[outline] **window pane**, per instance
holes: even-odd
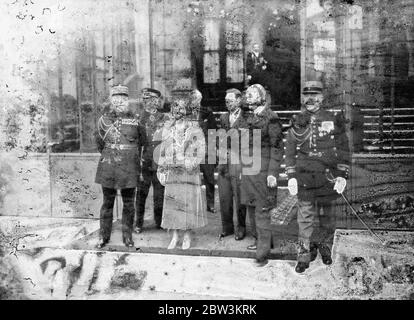
[[[242,50],[243,32],[242,28],[240,25],[236,24],[231,20],[227,20],[229,21],[226,21],[226,29],[225,33],[226,43],[226,49],[229,50]]]
[[[220,33],[219,22],[218,20],[214,20],[210,19],[212,20],[206,20],[205,24],[204,35],[205,39],[204,50],[218,50],[219,48],[219,41]]]
[[[243,57],[242,52],[230,52],[227,54],[226,65],[227,82],[242,82],[243,80]]]
[[[325,39],[313,39],[314,60],[315,66],[314,65],[315,70],[322,71],[330,70],[335,74],[334,70],[335,66],[335,61],[336,61],[335,57],[336,47],[335,38],[327,38]]]
[[[204,83],[218,83],[220,80],[220,76],[219,57],[219,53],[217,52],[209,52],[204,54]]]

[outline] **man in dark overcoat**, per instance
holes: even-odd
[[[242,108],[242,93],[237,89],[228,89],[225,98],[226,106],[229,112],[221,115],[220,120],[220,129],[225,129],[225,135],[220,136],[219,147],[225,145],[226,147],[226,157],[227,163],[218,163],[218,184],[220,207],[222,222],[222,230],[221,237],[225,237],[234,234],[236,240],[242,240],[246,235],[246,207],[240,204],[241,169],[240,158],[240,135],[239,128],[245,127],[245,123],[244,114]],[[236,228],[234,227],[233,216],[233,208],[237,215],[237,224]],[[232,160],[236,160],[236,163],[232,163]],[[225,138],[225,142],[220,140]],[[252,225],[255,225],[254,220]]]
[[[256,84],[249,87],[246,91],[246,102],[251,112],[246,118],[245,127],[245,134],[247,134],[249,143],[244,146],[243,131],[241,139],[242,170],[241,191],[241,204],[247,206],[248,215],[255,217],[257,232],[257,242],[247,248],[252,249],[256,249],[256,261],[261,265],[267,264],[267,257],[270,252],[272,240],[272,234],[270,226],[270,217],[269,212],[263,210],[268,197],[269,191],[277,187],[277,177],[279,176],[280,166],[283,156],[283,136],[281,123],[276,113],[271,110],[267,102],[267,94],[265,89],[260,84]]]
[[[98,150],[101,154],[96,174],[95,182],[101,184],[103,193],[103,202],[100,213],[100,235],[97,247],[102,248],[109,242],[111,234],[114,202],[117,194],[117,189],[120,189],[123,201],[122,222],[122,231],[123,241],[126,246],[133,246],[132,233],[134,214],[134,205],[135,189],[137,186],[137,181],[136,177],[140,171],[140,156],[142,148],[146,141],[145,131],[132,111],[128,109],[128,87],[118,85],[111,88],[111,101],[110,110],[101,116],[98,121],[98,129],[96,135]]]

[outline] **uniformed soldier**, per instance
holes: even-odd
[[[348,175],[350,158],[348,142],[344,125],[345,121],[343,115],[335,115],[322,108],[323,96],[323,90],[322,83],[318,81],[307,81],[304,87],[302,97],[303,107],[300,113],[293,119],[291,128],[287,131],[286,142],[286,170],[288,177],[288,187],[291,195],[297,194],[299,207],[297,219],[299,227],[297,264],[295,269],[297,273],[302,273],[309,267],[309,263],[316,259],[318,248],[321,255],[323,263],[328,265],[332,263],[331,250],[335,228],[335,214],[332,202],[344,191]],[[318,215],[319,219],[319,229],[315,224],[315,219]]]
[[[155,224],[157,229],[161,228],[163,205],[164,191],[164,187],[160,182],[157,176],[158,165],[154,158],[154,150],[161,142],[160,134],[164,124],[168,117],[166,114],[160,112],[162,105],[162,99],[160,91],[150,88],[143,88],[142,93],[143,109],[139,117],[141,124],[145,126],[147,144],[143,147],[142,162],[142,167],[141,174],[137,177],[140,181],[137,188],[136,207],[136,220],[135,233],[142,233],[145,210],[145,205],[151,184],[153,187],[154,215]]]
[[[135,189],[137,185],[137,181],[136,177],[140,171],[140,158],[141,150],[145,142],[145,135],[144,128],[140,125],[136,116],[128,108],[128,87],[119,85],[111,88],[111,101],[110,110],[100,117],[98,121],[98,127],[96,138],[98,149],[101,154],[97,170],[95,182],[102,185],[103,195],[103,202],[100,213],[100,238],[97,247],[102,248],[109,242],[111,234],[114,202],[117,192],[120,188],[123,202],[122,227],[123,241],[125,245],[130,247],[134,245],[132,238],[132,233],[134,214],[134,203]]]

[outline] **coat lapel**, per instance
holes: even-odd
[[[240,111],[232,127],[233,128],[239,128],[242,123],[243,117],[243,110],[240,110]]]

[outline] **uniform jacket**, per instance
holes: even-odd
[[[133,188],[137,186],[137,177],[140,172],[140,157],[141,151],[146,142],[145,130],[140,124],[136,116],[130,113],[119,115],[112,112],[102,115],[98,121],[98,129],[95,135],[98,149],[101,154],[96,174],[95,182],[105,187],[114,189]]]
[[[348,139],[345,132],[345,120],[343,116],[330,113],[323,109],[314,114],[310,114],[308,111],[304,110],[293,119],[292,126],[288,129],[286,139],[286,171],[289,178],[296,177],[300,180],[304,178],[304,174],[309,173],[313,173],[315,178],[312,184],[317,187],[327,183],[325,172],[329,170],[333,176],[341,176],[347,178],[349,168],[350,158]]]
[[[143,110],[139,116],[139,120],[141,124],[145,127],[146,137],[146,143],[143,149],[142,160],[142,170],[149,170],[156,171],[158,166],[154,159],[154,150],[161,142],[161,134],[164,124],[169,118],[166,114],[159,112],[152,114],[144,110]]]

